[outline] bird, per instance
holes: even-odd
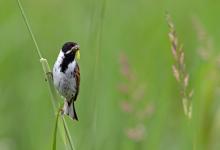
[[[59,53],[54,65],[52,75],[53,73],[53,79],[54,85],[60,95],[65,98],[64,103],[64,105],[62,109],[62,114],[67,115],[73,119],[78,121],[78,117],[75,109],[75,105],[74,104],[76,100],[79,93],[80,83],[80,69],[77,61],[79,60],[80,56],[79,49],[79,45],[75,42],[66,42],[62,47]]]

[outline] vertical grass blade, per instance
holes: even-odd
[[[73,144],[72,139],[70,135],[68,127],[65,121],[64,117],[61,117],[63,124],[66,135],[66,137],[70,146],[71,150],[75,150],[75,148]]]
[[[43,70],[46,76],[47,77],[45,77],[48,82],[49,90],[50,88],[50,92],[51,98],[52,96],[51,102],[53,106],[54,112],[56,112],[56,110],[57,106],[55,102],[58,102],[58,100],[57,96],[56,91],[53,84],[53,79],[49,65],[46,59],[42,58],[41,57],[40,61],[42,65]]]
[[[59,109],[56,116],[55,127],[54,128],[53,139],[52,150],[56,150],[56,146],[57,132],[58,122],[60,113]]]

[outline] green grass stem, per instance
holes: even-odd
[[[56,146],[57,132],[58,122],[60,113],[59,109],[58,112],[56,116],[56,120],[54,130],[53,139],[52,150],[56,150]]]

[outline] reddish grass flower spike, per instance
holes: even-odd
[[[140,82],[139,82],[137,77],[131,66],[125,53],[121,53],[119,56],[120,70],[121,75],[124,80],[121,81],[118,86],[118,90],[124,97],[120,103],[120,107],[123,112],[128,115],[129,115],[129,119],[128,120],[132,119],[132,125],[129,125],[129,127],[125,126],[125,135],[130,139],[135,142],[142,142],[145,136],[145,126],[144,126],[147,119],[153,115],[154,111],[155,110],[153,105],[151,103],[150,105],[144,100],[146,92],[145,86]]]
[[[215,59],[216,56],[215,56],[213,51],[214,47],[213,40],[211,36],[209,36],[209,35],[205,29],[203,25],[199,20],[198,18],[194,16],[192,19],[192,22],[197,34],[198,44],[199,42],[199,47],[197,48],[197,52],[199,55],[201,59],[206,60],[210,60],[211,58],[211,60]]]
[[[142,124],[141,124],[137,125],[137,126],[133,128],[129,128],[125,130],[126,135],[127,133],[128,138],[133,140],[137,142],[139,142],[143,140],[145,135],[146,130],[144,125]]]
[[[133,106],[126,100],[122,102],[121,103],[121,109],[124,111],[122,112],[131,113],[133,110]]]

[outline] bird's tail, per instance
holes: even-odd
[[[73,101],[69,103],[70,102],[65,101],[63,109],[63,113],[66,115],[70,116],[73,120],[77,120],[78,122],[78,118],[75,110],[74,102]]]

